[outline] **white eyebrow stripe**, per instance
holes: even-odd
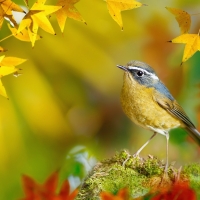
[[[159,79],[156,75],[149,72],[144,69],[138,68],[139,67],[128,66],[128,69],[134,69],[142,71],[149,75],[154,79],[160,80]]]

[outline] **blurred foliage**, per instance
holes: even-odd
[[[104,1],[94,1],[91,9],[91,2],[82,0],[76,6],[88,25],[73,20],[68,18],[62,35],[55,19],[52,15],[51,22],[55,28],[56,36],[51,35],[40,30],[39,33],[43,38],[37,42],[34,48],[28,43],[11,38],[2,42],[1,46],[10,50],[4,53],[7,56],[15,56],[29,60],[21,66],[23,75],[16,78],[12,76],[4,77],[2,80],[10,100],[0,97],[0,170],[1,184],[0,199],[10,200],[23,196],[21,181],[21,175],[26,174],[38,182],[44,182],[47,176],[57,169],[61,169],[62,181],[72,174],[82,179],[89,168],[85,169],[86,162],[80,162],[76,160],[76,156],[68,158],[70,150],[78,146],[85,146],[87,160],[92,155],[99,160],[114,154],[116,149],[127,148],[133,153],[150,137],[150,133],[136,126],[123,114],[120,103],[120,92],[122,85],[122,72],[116,68],[116,64],[125,64],[132,59],[141,60],[151,65],[156,71],[158,75],[183,107],[193,122],[200,127],[199,106],[199,90],[200,70],[199,66],[200,58],[198,52],[180,67],[183,50],[180,45],[172,44],[166,42],[179,35],[179,28],[174,18],[164,7],[168,6],[185,10],[191,14],[198,13],[199,1],[180,0],[172,1],[158,1],[154,0],[146,2],[149,6],[144,6],[138,9],[122,12],[124,32],[120,30],[119,26],[113,21],[109,14]],[[170,161],[175,161],[178,166],[184,163],[198,161],[200,150],[186,134],[179,136],[183,131],[178,129],[173,131],[170,146]],[[166,142],[163,136],[159,135],[141,152],[141,156],[152,154],[161,158],[165,158],[165,148]],[[193,15],[191,33],[198,33],[200,19],[199,15]],[[1,31],[1,38],[5,37],[10,34],[5,22]],[[23,5],[23,0],[15,2]],[[28,3],[32,6],[33,0]],[[54,1],[48,1],[49,5]]]

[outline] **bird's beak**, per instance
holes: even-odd
[[[119,65],[117,65],[117,67],[125,71],[129,71],[128,70],[125,66]]]

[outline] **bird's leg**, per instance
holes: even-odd
[[[146,147],[151,140],[152,139],[156,136],[157,132],[154,132],[153,134],[145,144],[132,156],[135,157],[139,157],[139,153],[143,150],[144,147],[145,149],[145,145]],[[122,166],[125,166],[126,162],[130,159],[131,156],[129,155],[127,159],[123,162]]]
[[[140,152],[144,149],[142,148],[145,148],[151,140],[152,139],[156,136],[157,132],[154,132],[153,134],[147,142],[132,156],[136,157],[139,156]]]
[[[166,147],[166,163],[163,176],[162,176],[161,180],[160,185],[163,184],[166,179],[168,179],[168,149],[169,137],[169,133],[167,132],[165,132],[167,144]]]
[[[169,134],[170,133],[166,132],[166,139],[167,143],[166,148],[166,158],[167,156],[166,160],[165,171],[166,174],[168,170],[168,150],[169,138]]]

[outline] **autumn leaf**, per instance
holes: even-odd
[[[173,185],[171,189],[163,192],[161,192],[155,196],[150,199],[152,200],[197,200],[197,197],[195,191],[189,187],[189,183],[185,182],[178,182]]]
[[[30,177],[26,175],[23,175],[22,178],[23,185],[25,196],[22,200],[34,200],[38,199],[38,200],[42,199],[51,200],[72,200],[76,197],[78,190],[74,190],[70,195],[70,186],[68,180],[64,181],[64,182],[61,187],[60,192],[57,194],[56,192],[58,184],[58,171],[57,171],[53,173],[48,177],[48,178],[43,184],[39,184],[36,182]]]
[[[166,9],[174,15],[175,15],[175,17],[179,25],[181,31],[181,35],[182,34],[188,33],[189,30],[191,25],[191,17],[187,12],[180,9],[166,7]]]
[[[123,31],[123,24],[121,16],[121,11],[129,10],[135,8],[141,7],[141,6],[145,4],[143,4],[134,0],[106,0],[107,4],[107,7],[111,16],[118,24],[121,28]]]
[[[43,4],[47,1],[45,0],[37,0],[33,5],[32,7],[22,20],[19,26],[17,33],[19,33],[25,29],[26,27],[33,47],[38,36],[37,35],[38,29],[41,28],[45,31],[52,34],[55,34],[54,30],[46,15],[48,15],[55,12],[61,8],[63,7],[59,6],[55,6],[45,5]]]
[[[70,195],[70,185],[68,180],[64,181],[62,185],[59,193],[56,200],[74,200],[78,193],[78,191],[76,188]]]
[[[78,21],[84,22],[86,24],[85,20],[84,20],[79,12],[74,6],[78,1],[79,3],[79,0],[58,0],[57,5],[58,6],[62,6],[62,8],[56,12],[56,15],[59,26],[61,30],[62,33],[64,30],[66,20],[68,17]]]
[[[19,34],[17,28],[9,26],[11,25],[9,24],[8,23],[8,27],[12,33],[13,36],[19,40],[29,42],[31,41],[30,38],[29,34],[27,29],[23,29]],[[41,36],[37,35],[36,38],[36,40],[38,40],[42,38]]]
[[[192,55],[198,51],[200,51],[200,38],[199,33],[197,34],[183,34],[177,37],[170,41],[170,42],[175,43],[181,43],[186,44],[185,47],[183,56],[182,61],[182,63],[186,61],[191,57],[194,56]]]
[[[15,73],[19,74],[19,70],[21,70],[15,67],[15,66],[19,65],[26,61],[25,59],[18,58],[14,57],[10,57],[0,56],[0,78],[2,78],[2,77],[10,74]],[[0,82],[0,95],[4,96],[4,97],[8,98],[7,93],[6,95],[6,91],[1,81]]]
[[[1,29],[4,19],[4,17],[8,18],[13,24],[15,27],[17,24],[14,18],[13,17],[12,11],[23,12],[25,13],[25,11],[20,7],[16,4],[10,0],[0,0],[0,29]]]
[[[125,187],[124,189],[122,189],[116,194],[118,195],[114,195],[110,193],[106,192],[101,192],[100,196],[101,198],[101,200],[128,200],[128,198],[129,194],[128,196],[128,191]]]

